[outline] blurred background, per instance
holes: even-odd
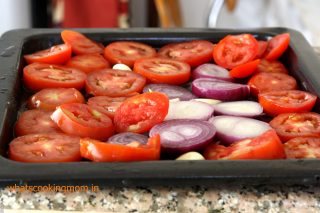
[[[0,0],[0,14],[2,22],[0,26],[0,34],[12,29],[23,28],[51,28],[55,27],[72,28],[108,28],[149,27],[159,27],[168,28],[172,27],[219,28],[240,28],[263,27],[287,27],[295,29],[302,33],[313,46],[320,46],[320,25],[318,24],[319,16],[320,1],[318,0],[248,0],[131,0]]]

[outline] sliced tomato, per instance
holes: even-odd
[[[49,110],[53,111],[57,108],[56,107],[65,103],[82,103],[86,102],[82,94],[77,90],[73,88],[51,88],[47,89],[43,89],[38,92],[31,97],[28,102],[28,107],[32,109],[36,108],[44,110]]]
[[[295,90],[297,87],[297,83],[295,79],[293,77],[286,74],[280,73],[268,73],[262,72],[264,73],[259,73],[251,77],[249,81],[248,82],[249,87],[250,85],[250,90],[252,94],[256,96],[261,93],[273,91],[291,90]]]
[[[282,91],[275,91],[263,93],[258,95],[259,102],[263,108],[266,113],[272,116],[274,116],[278,115],[282,113],[301,112],[306,112],[311,111],[311,110],[315,104],[317,98],[318,97],[307,92],[296,90],[284,90]]]
[[[279,138],[274,130],[270,130],[255,138],[242,140],[234,143],[230,146],[226,147],[219,145],[214,144],[207,147],[204,153],[205,158],[209,160],[220,159],[236,160],[245,159],[259,159],[264,160],[279,159],[285,159],[285,154],[284,147]]]
[[[54,112],[51,117],[54,122],[59,126],[62,131],[68,134],[77,136],[82,137],[88,137],[99,140],[105,140],[109,138],[114,132],[114,127],[112,121],[109,117],[85,104],[75,103],[69,104],[64,104],[58,107]]]
[[[64,67],[64,66],[55,65],[40,63],[33,63],[23,68],[23,79],[25,86],[34,91],[37,91],[46,88],[75,88],[79,90],[84,87],[86,76],[86,74],[76,69]]]
[[[70,67],[78,69],[86,73],[88,73],[92,71],[98,70],[106,68],[110,68],[110,64],[109,63],[102,55],[98,54],[86,54],[84,55],[80,55],[72,57],[66,64],[67,67]]]
[[[276,60],[285,52],[289,45],[290,41],[290,34],[288,33],[283,33],[285,34],[280,34],[275,36],[269,40],[267,50],[266,50],[264,58],[270,61]]]
[[[259,40],[258,41],[258,47],[259,45],[258,53],[256,57],[257,59],[261,59],[263,56],[268,46],[268,42],[267,41]]]
[[[44,50],[38,51],[34,53],[30,54],[24,55],[24,57],[28,64],[34,63],[37,62],[52,64],[63,64],[68,61],[71,57],[72,52],[71,47],[69,44],[59,44],[61,45],[56,45]]]
[[[260,59],[256,59],[256,60],[248,62],[249,63],[242,64],[235,67],[229,72],[230,76],[234,78],[245,78],[251,76],[255,71],[260,62]]]
[[[284,65],[279,61],[269,61],[265,59],[261,59],[259,64],[255,72],[258,73],[262,72],[273,73],[281,73],[288,74],[288,71]]]
[[[108,96],[112,97],[127,96],[133,93],[141,92],[147,80],[142,75],[129,71],[110,69],[101,70],[88,73],[86,81],[86,92],[95,96]]]
[[[153,83],[164,83],[174,85],[180,85],[189,81],[191,74],[191,69],[188,64],[181,61],[174,60],[161,58],[151,58],[149,59],[142,59],[137,61],[134,65],[134,72],[138,73],[147,78],[148,82]]]
[[[169,99],[165,94],[157,92],[151,92],[137,95],[128,99],[123,102],[115,113],[114,120],[115,127],[118,132],[127,132],[143,133],[148,131],[155,125],[163,121],[168,112],[169,104]]]
[[[63,134],[54,134],[42,133],[40,134],[31,134],[19,137],[10,142],[9,147],[9,158],[13,160],[23,162],[42,163],[65,162],[81,161],[80,148],[80,138]]]
[[[140,43],[141,42],[125,41],[116,41],[118,42],[113,42],[106,46],[104,50],[104,54],[105,58],[113,64],[121,63],[119,64],[125,64],[130,67],[133,67],[135,61],[142,58],[150,58],[156,56],[156,50],[152,47],[146,44]]]
[[[63,30],[61,33],[62,40],[67,44],[70,44],[72,48],[72,52],[77,55],[87,54],[96,53],[102,54],[104,49],[104,46],[100,43],[98,43],[90,39],[84,35],[82,33],[70,30]]]
[[[320,115],[317,113],[311,112],[308,112],[304,113],[284,113],[277,116],[270,121],[270,126],[275,129],[277,133],[283,142],[285,142],[293,138],[300,137],[319,137],[320,135]]]
[[[15,125],[15,134],[16,136],[20,136],[29,134],[42,133],[62,133],[62,132],[58,126],[52,121],[50,117],[52,113],[52,111],[44,111],[35,109],[33,110],[29,110],[22,113],[21,114],[18,119]]]
[[[126,145],[120,144],[107,143],[87,138],[81,139],[80,146],[81,157],[97,162],[123,162],[140,161],[159,160],[160,156],[160,135],[156,135],[148,139],[148,144],[141,144],[135,141]]]
[[[213,57],[215,62],[220,66],[231,69],[239,65],[247,63],[255,59],[258,53],[259,49],[259,45],[256,39],[252,35],[248,34],[242,34],[238,35],[229,35],[222,39],[215,47],[213,53]]]
[[[213,44],[211,42],[204,40],[191,40],[193,41],[189,41],[177,43],[171,43],[161,47],[158,53],[159,56],[171,59],[182,61],[189,64],[190,66],[195,67],[204,63],[211,61],[212,57],[213,48]]]
[[[320,158],[320,138],[318,137],[298,137],[290,140],[285,143],[284,146],[287,158],[290,159],[314,158]]]

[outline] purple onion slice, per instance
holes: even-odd
[[[198,98],[188,90],[185,88],[178,86],[171,85],[165,84],[149,84],[144,87],[143,92],[144,93],[148,92],[153,91],[161,92],[167,95],[169,99],[173,99],[178,98],[183,101],[186,101],[191,99]]]
[[[213,106],[215,110],[215,115],[228,115],[246,117],[255,117],[261,115],[263,112],[263,108],[258,102],[250,101],[235,101],[231,102],[224,102],[213,105]]]
[[[231,82],[235,80],[229,75],[229,71],[226,69],[217,65],[208,63],[206,63],[199,66],[194,70],[192,72],[192,79],[203,78],[210,78],[223,80]]]
[[[109,138],[108,141],[110,143],[116,144],[120,144],[125,145],[130,143],[134,141],[136,141],[142,144],[147,144],[148,140],[148,137],[145,135],[129,132],[124,132],[122,133],[116,134]]]

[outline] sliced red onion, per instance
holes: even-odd
[[[198,98],[188,90],[185,88],[178,86],[171,85],[165,84],[148,84],[148,85],[144,87],[143,92],[144,93],[148,92],[153,91],[161,92],[165,94],[171,99],[179,98],[180,100],[185,101],[196,98]]]
[[[136,141],[142,144],[147,144],[148,140],[148,138],[146,135],[129,132],[126,132],[122,133],[116,134],[111,137],[108,139],[108,143],[121,144],[125,145],[130,143]]]
[[[217,138],[223,143],[228,144],[228,145],[240,140],[256,137],[262,134],[271,128],[268,123],[267,123],[257,120],[249,118],[240,117],[232,116],[217,116],[212,118],[208,121],[210,122],[215,126],[217,133]]]
[[[232,102],[224,102],[213,105],[213,106],[215,110],[215,115],[228,115],[246,117],[253,117],[261,115],[263,112],[263,108],[259,103],[252,101],[236,101]]]
[[[228,70],[224,68],[214,64],[207,63],[199,66],[194,70],[192,72],[192,79],[203,78],[210,78],[223,80],[231,82],[235,80],[231,77],[230,78],[229,72]]]
[[[161,143],[161,147],[162,151],[169,153],[175,153],[179,154],[191,151],[201,150],[205,147],[211,142],[215,135],[216,131],[213,125],[207,121],[193,120],[185,119],[187,120],[175,120],[165,121],[155,126],[150,130],[149,135],[152,136],[156,134],[160,134]]]
[[[190,100],[193,101],[198,101],[202,102],[212,105],[214,105],[222,102],[220,100],[212,99],[198,98],[195,99]]]
[[[246,99],[250,92],[249,87],[248,85],[241,84],[223,81],[221,80],[206,78],[198,78],[192,82],[192,92],[197,96],[204,98],[209,98],[216,99],[224,101],[233,101]]]
[[[191,119],[204,120],[208,120],[213,115],[214,109],[212,105],[203,102],[197,101],[180,101],[176,102],[170,102],[169,104],[169,108],[168,113],[165,119],[165,120],[182,119]]]

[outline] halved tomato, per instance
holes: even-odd
[[[148,59],[142,59],[135,62],[134,67],[134,72],[138,73],[147,78],[150,83],[164,83],[174,85],[180,85],[187,82],[190,78],[191,74],[191,69],[188,64],[181,61],[174,60],[162,58],[150,58]]]
[[[68,61],[71,57],[72,52],[71,47],[69,44],[62,44],[58,45],[55,45],[50,48],[43,50],[35,52],[35,53],[24,55],[24,57],[28,64],[34,63],[37,62],[52,64],[63,64]]]
[[[269,61],[265,59],[261,59],[259,64],[255,72],[258,73],[262,72],[273,73],[281,73],[288,74],[288,72],[286,68],[281,62],[276,60],[274,61]]]
[[[268,46],[268,42],[267,41],[259,40],[258,41],[259,48],[258,53],[256,57],[257,59],[261,59],[263,56]]]
[[[98,70],[106,68],[110,68],[110,64],[109,63],[102,55],[98,54],[86,54],[84,55],[80,55],[72,57],[66,64],[67,67],[75,68],[80,70],[86,73],[88,73],[92,71]]]
[[[270,61],[276,60],[285,52],[289,45],[290,41],[290,34],[288,33],[283,33],[285,34],[280,34],[273,37],[269,40],[267,50],[266,50],[264,58]]]
[[[290,140],[285,143],[284,146],[287,158],[290,159],[312,158],[320,158],[320,137],[298,137]]]
[[[260,59],[256,59],[256,60],[248,62],[249,63],[242,64],[235,67],[231,70],[230,69],[229,75],[234,78],[245,78],[251,76],[255,71],[260,62]]]
[[[71,136],[64,134],[54,134],[42,133],[40,134],[31,134],[19,137],[10,142],[8,154],[10,159],[22,162],[42,163],[65,162],[81,161],[80,148],[80,137]]]
[[[171,59],[182,61],[188,64],[193,67],[209,62],[212,59],[213,45],[211,42],[204,40],[191,40],[193,41],[189,41],[177,43],[171,43],[161,47],[158,53],[159,56]]]
[[[163,121],[168,112],[169,104],[169,99],[165,94],[157,92],[150,92],[131,97],[123,102],[115,113],[114,118],[114,122],[117,132],[127,132],[143,133],[148,131],[155,125]]]

